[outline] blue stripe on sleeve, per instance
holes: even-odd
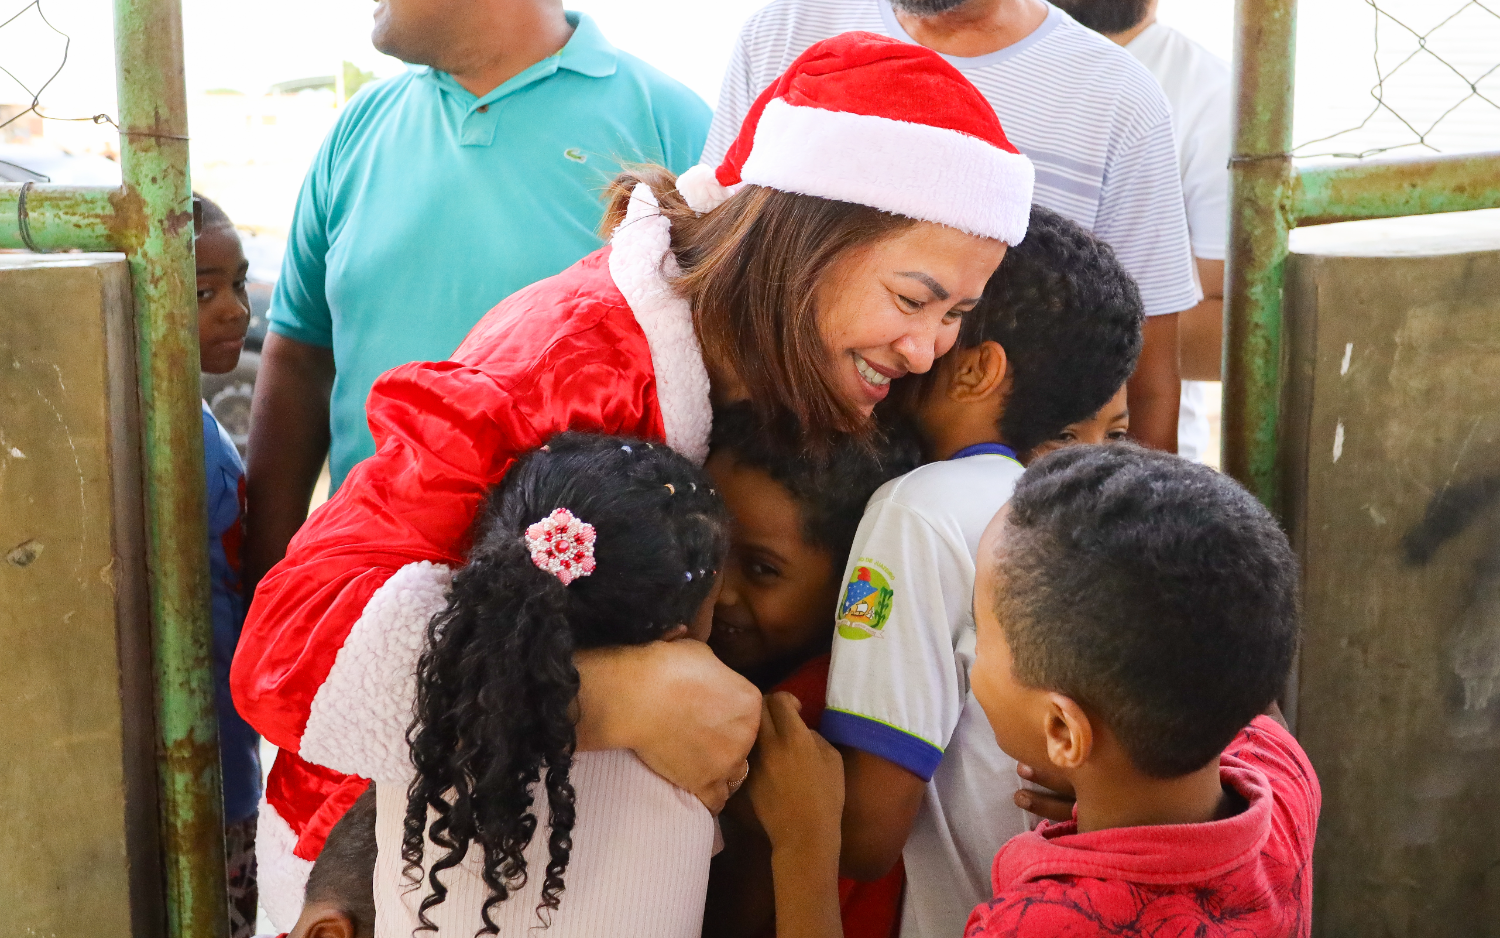
[[[865,716],[829,708],[824,711],[818,731],[831,742],[865,751],[905,768],[925,781],[930,781],[943,756],[943,750],[919,738],[890,725]]]

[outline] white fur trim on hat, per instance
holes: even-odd
[[[406,734],[413,718],[416,695],[416,669],[431,618],[445,607],[453,573],[444,565],[423,561],[402,566],[370,598],[337,655],[333,666],[312,702],[299,753],[306,760],[346,774],[405,784],[413,774]]]
[[[300,917],[307,879],[313,863],[293,854],[298,838],[289,825],[264,798],[260,802],[255,841],[256,862],[260,905],[277,929],[289,932]]]
[[[1035,171],[1027,157],[1005,151],[982,139],[953,130],[873,116],[792,105],[779,98],[769,102],[758,122],[751,151],[740,173],[745,183],[864,205],[1015,244],[1023,240],[1030,211]]]
[[[719,183],[714,169],[704,164],[697,164],[676,178],[676,189],[693,211],[699,214],[704,214],[716,208],[731,196],[731,190]]]
[[[638,184],[632,192],[626,216],[611,238],[612,249],[608,260],[611,277],[630,307],[647,340],[654,371],[658,401],[662,411],[667,445],[700,465],[706,460],[712,420],[708,375],[694,328],[691,307],[667,282],[681,271],[671,250],[670,222],[660,211],[655,195],[646,184]]]

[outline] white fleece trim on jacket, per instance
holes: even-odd
[[[277,929],[288,933],[300,917],[307,880],[313,864],[293,854],[298,838],[289,825],[264,798],[260,801],[255,844],[260,905]]]
[[[693,325],[690,303],[671,288],[667,279],[680,273],[670,242],[670,224],[649,187],[639,183],[632,192],[626,216],[611,238],[610,275],[631,309],[648,341],[668,446],[701,465],[707,457],[712,418],[708,375]]]
[[[312,702],[299,753],[302,758],[337,771],[376,780],[407,783],[413,772],[405,735],[413,717],[416,692],[416,665],[423,649],[429,620],[445,607],[453,572],[444,565],[423,561],[403,566],[373,594],[339,651],[329,673]]]

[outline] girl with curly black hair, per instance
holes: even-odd
[[[576,753],[579,681],[574,651],[679,639],[706,640],[728,539],[726,510],[704,472],[667,447],[632,439],[565,433],[518,461],[493,493],[478,523],[467,565],[453,574],[445,594],[404,584],[402,616],[429,612],[415,676],[415,714],[407,731],[410,787],[381,785],[377,936],[407,936],[430,929],[443,935],[518,934],[540,922],[553,934],[698,934],[716,827],[699,799],[656,776],[627,750]]]

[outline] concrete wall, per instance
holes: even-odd
[[[1295,696],[1298,734],[1319,772],[1325,797],[1315,864],[1315,935],[1364,937],[1500,936],[1500,211],[1334,226],[1297,232],[1288,266],[1289,382],[1286,396],[1288,521],[1305,565],[1305,639]]]
[[[0,693],[4,709],[0,733],[0,934],[36,936],[156,936],[164,933],[154,766],[154,732],[144,566],[135,346],[128,275],[121,255],[0,255]]]

